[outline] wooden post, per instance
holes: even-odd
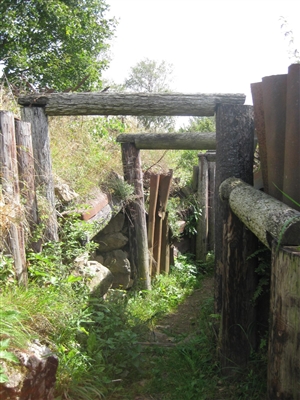
[[[132,234],[130,240],[130,250],[134,260],[137,270],[139,282],[138,285],[143,289],[151,289],[151,280],[149,270],[149,259],[147,235],[146,217],[144,204],[143,179],[141,166],[140,151],[131,143],[124,143],[122,146],[122,158],[125,180],[134,187],[136,199],[129,204],[129,211],[134,230],[131,230]]]
[[[220,198],[216,195],[216,224],[215,228],[216,258],[216,311],[221,314],[220,337],[219,335],[221,365],[224,373],[229,374],[233,372],[236,367],[242,367],[247,364],[251,351],[256,345],[256,315],[253,303],[253,296],[256,288],[255,265],[255,259],[247,259],[256,249],[256,238],[230,209],[227,202],[222,202]],[[253,180],[253,151],[254,137],[253,114],[252,106],[243,106],[221,105],[217,108],[216,123],[217,148],[216,153],[216,193],[218,193],[220,184],[227,178],[231,176],[239,177],[251,184]]]
[[[35,177],[34,162],[32,144],[31,127],[30,123],[18,120],[15,120],[15,132],[17,151],[18,168],[19,178],[19,185],[26,212],[26,218],[29,224],[31,235],[33,235],[39,221],[34,177]],[[32,249],[38,253],[41,249],[41,240],[33,244],[32,237],[28,239],[30,240]]]
[[[16,275],[19,284],[26,285],[28,277],[26,263],[24,232],[23,225],[25,218],[23,210],[20,203],[20,196],[18,174],[17,157],[15,137],[15,127],[14,116],[12,112],[0,111],[0,173],[3,197],[3,202],[4,212],[8,213],[7,217],[3,219],[5,227],[1,226],[3,243],[9,253],[13,256]]]
[[[36,181],[35,180],[36,189],[40,191],[47,201],[47,210],[49,213],[49,219],[48,219],[44,235],[46,240],[54,241],[58,241],[58,232],[57,219],[55,207],[55,203],[54,188],[52,174],[52,166],[50,152],[50,144],[48,128],[48,120],[43,108],[41,107],[26,107],[21,110],[22,120],[31,123],[33,153],[35,165]]]
[[[202,211],[202,215],[200,219],[197,224],[196,255],[196,260],[205,261],[208,249],[208,164],[205,153],[199,153],[198,157],[199,159],[199,165],[198,188],[198,197],[199,207]]]
[[[216,151],[207,151],[206,154],[206,158],[208,162],[208,251],[215,251],[215,243],[214,239],[215,233],[215,208],[214,204],[215,182],[215,178],[216,162],[215,164],[216,156]]]
[[[272,249],[271,290],[269,340],[268,365],[268,400],[283,399],[300,400],[300,295],[300,252],[299,247],[278,247],[277,243],[274,239]]]

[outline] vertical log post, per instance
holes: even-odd
[[[208,251],[215,251],[215,243],[214,239],[215,231],[215,208],[214,204],[215,182],[215,178],[216,162],[215,164],[216,156],[216,151],[207,151],[206,156],[208,163]]]
[[[31,127],[30,123],[18,120],[15,120],[15,133],[17,149],[18,168],[19,178],[19,185],[21,194],[26,212],[26,218],[29,224],[31,236],[29,240],[31,243],[31,248],[38,253],[41,249],[41,242],[32,243],[32,237],[39,221],[35,185],[34,179],[35,177],[34,162],[32,144]]]
[[[20,202],[20,197],[18,173],[17,158],[15,135],[15,127],[14,116],[12,112],[0,111],[0,178],[2,187],[3,199],[3,205],[7,204],[7,208],[9,215],[3,220],[7,219],[7,226],[1,227],[1,240],[4,240],[4,245],[9,253],[13,256],[16,275],[19,284],[26,285],[28,279],[26,263],[25,248],[24,231],[22,222],[25,220]]]
[[[283,247],[277,248],[277,244],[274,240],[272,248],[271,291],[269,336],[268,367],[268,400],[283,399],[300,400],[300,296],[300,252],[299,247]]]
[[[216,224],[215,228],[216,260],[216,311],[221,313],[221,322],[219,339],[221,364],[224,374],[233,374],[235,367],[242,367],[247,364],[251,350],[256,344],[256,331],[255,327],[256,315],[252,300],[256,286],[255,271],[255,259],[246,259],[255,251],[257,239],[233,213],[225,202],[223,203],[216,195]],[[216,119],[216,193],[218,193],[220,184],[227,178],[231,176],[239,177],[252,185],[253,177],[253,153],[254,137],[253,114],[252,106],[218,105]]]
[[[135,200],[129,204],[129,211],[133,227],[130,237],[130,251],[137,269],[138,279],[138,286],[143,289],[151,289],[151,280],[149,272],[149,259],[147,233],[146,219],[144,203],[143,178],[141,166],[140,151],[133,143],[122,143],[122,160],[125,180],[130,184],[134,186],[135,196]]]
[[[52,175],[52,165],[50,153],[50,143],[48,125],[48,120],[43,108],[41,107],[24,107],[21,111],[22,120],[31,123],[32,143],[36,177],[35,183],[36,189],[40,191],[47,201],[48,205],[47,206],[49,213],[49,218],[46,226],[44,235],[46,240],[54,241],[58,241],[58,229],[56,212],[55,207],[54,187]]]
[[[199,160],[199,164],[198,187],[198,199],[199,207],[202,211],[202,215],[197,224],[197,230],[196,253],[196,260],[205,261],[208,249],[208,162],[205,154],[200,152],[198,156]]]

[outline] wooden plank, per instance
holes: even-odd
[[[89,208],[85,210],[81,213],[81,218],[85,221],[87,221],[94,217],[97,214],[108,204],[111,199],[109,198],[107,194],[103,193],[99,192],[101,193],[97,193],[97,197],[88,202]]]
[[[128,183],[133,185],[135,190],[135,200],[130,203],[127,208],[133,227],[130,231],[130,252],[133,259],[133,263],[138,272],[138,282],[136,282],[141,289],[151,289],[151,281],[149,271],[149,258],[148,249],[147,230],[144,200],[143,185],[143,178],[141,166],[140,152],[132,143],[124,143],[122,146],[122,159],[125,179]]]
[[[44,106],[47,115],[127,115],[160,116],[213,116],[215,112],[215,108],[217,104],[244,104],[245,100],[245,94],[235,94],[217,93],[213,94],[199,93],[190,94],[186,93],[116,93],[90,92],[88,93],[66,93],[42,94],[36,94],[19,97],[18,102],[20,105],[28,107],[37,106]]]
[[[254,328],[256,321],[256,310],[252,300],[256,288],[255,259],[249,257],[256,249],[256,238],[230,209],[229,205],[216,195],[215,199],[216,217],[215,235],[216,251],[216,296],[215,303],[217,312],[221,314],[221,319],[219,341],[220,348],[219,352],[222,370],[224,374],[230,375],[239,367],[244,367],[248,362],[252,348],[256,346],[256,332]],[[253,180],[253,153],[254,135],[253,112],[252,106],[234,106],[220,105],[217,110],[216,121],[217,146],[216,153],[216,194],[218,193],[220,184],[230,176],[237,176],[251,184]]]
[[[269,331],[268,374],[268,399],[287,399],[300,400],[300,291],[300,253],[299,248],[287,247],[277,247],[277,242],[273,240],[272,253],[271,284],[270,322]]]
[[[186,133],[182,134],[176,133],[167,133],[153,134],[149,133],[127,134],[122,134],[117,136],[117,142],[124,143],[128,142],[135,143],[135,146],[140,149],[152,149],[197,150],[216,150],[216,134],[212,132],[207,133],[207,132],[202,133],[198,132],[194,133]]]
[[[229,200],[229,204],[232,210],[239,218],[259,239],[266,246],[270,248],[272,239],[275,239],[284,246],[295,246],[300,245],[300,213],[292,208],[248,184],[237,178],[228,178],[220,185],[219,192],[222,200]]]
[[[161,249],[160,270],[161,273],[169,274],[170,266],[170,243],[169,230],[168,217],[168,213],[166,213],[165,217],[162,222],[162,234]]]
[[[150,193],[149,200],[148,223],[148,239],[149,261],[149,266],[150,276],[152,276],[152,265],[154,242],[155,220],[156,209],[158,196],[159,180],[160,182],[160,175],[156,174],[151,174],[150,177]]]
[[[45,197],[46,201],[48,202],[47,207],[49,212],[44,235],[44,240],[57,241],[58,239],[58,228],[55,204],[54,185],[52,175],[52,164],[50,150],[50,142],[48,126],[48,120],[43,108],[39,107],[26,107],[21,110],[22,121],[31,122],[31,128],[35,173],[35,183],[36,189],[40,191],[41,195]]]
[[[163,221],[165,217],[167,204],[168,199],[169,195],[172,178],[173,172],[174,171],[170,170],[169,174],[161,174],[160,177],[159,190],[156,211],[155,223],[154,238],[153,256],[156,262],[156,270],[155,272],[157,276],[161,270],[161,266],[163,231]]]
[[[215,190],[215,179],[216,165],[215,161],[216,157],[216,151],[212,151],[210,152],[206,152],[206,158],[208,162],[208,250],[215,251],[215,206],[214,202]]]
[[[15,137],[15,127],[14,116],[12,112],[0,111],[0,173],[3,199],[10,213],[6,218],[6,225],[2,232],[0,246],[8,251],[13,257],[16,276],[19,284],[26,286],[28,278],[26,262],[24,233],[23,224],[25,219],[24,212],[20,203],[20,196],[18,172],[16,144]]]

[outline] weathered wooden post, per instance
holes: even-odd
[[[215,298],[216,313],[221,313],[221,322],[219,338],[221,365],[225,374],[230,374],[234,367],[247,365],[251,349],[256,346],[256,330],[255,326],[256,318],[255,308],[252,301],[256,286],[255,267],[255,259],[248,260],[249,256],[255,251],[257,239],[245,226],[231,210],[227,202],[223,202],[218,196],[219,186],[226,179],[233,176],[242,178],[246,182],[252,184],[253,178],[253,151],[254,137],[253,114],[252,106],[218,105],[216,115],[216,194],[215,201],[216,215],[215,238],[216,277]]]
[[[26,285],[28,277],[26,263],[24,233],[23,224],[25,217],[20,202],[20,197],[18,173],[17,158],[15,135],[15,124],[13,112],[0,111],[0,178],[3,196],[3,207],[6,203],[9,214],[7,226],[7,233],[5,227],[1,227],[1,240],[6,248],[13,257],[16,275],[19,284]]]
[[[15,132],[17,151],[18,168],[19,178],[19,185],[22,198],[26,212],[26,218],[29,224],[31,236],[33,235],[38,223],[39,223],[37,201],[36,197],[35,182],[34,180],[35,176],[33,152],[32,146],[31,125],[30,123],[18,120],[15,120]],[[30,240],[32,249],[38,253],[41,249],[41,241],[33,242],[32,237],[28,239]]]
[[[144,289],[151,289],[151,280],[149,270],[149,258],[146,219],[144,203],[143,180],[143,176],[141,167],[140,150],[136,148],[133,143],[122,143],[122,158],[125,180],[130,184],[134,186],[135,194],[135,199],[129,205],[129,210],[131,219],[133,226],[130,237],[130,249],[135,266],[138,274],[139,286]]]
[[[208,219],[208,250],[213,251],[215,250],[215,243],[214,239],[215,233],[215,208],[214,204],[215,184],[215,172],[216,166],[215,162],[216,158],[216,151],[206,151],[206,158],[208,162]]]
[[[48,120],[43,107],[37,107],[34,106],[30,107],[25,107],[21,109],[22,120],[31,123],[32,142],[35,167],[35,183],[36,189],[40,191],[47,201],[47,211],[49,212],[49,216],[44,235],[46,240],[58,240],[58,232],[57,219],[55,207],[55,203],[54,188],[52,174],[52,165],[50,153],[50,143],[48,127]]]
[[[208,169],[208,162],[205,153],[198,153],[199,163],[198,186],[198,199],[199,207],[202,211],[202,215],[197,224],[197,230],[196,253],[196,260],[205,261],[208,250],[208,193],[209,182]]]
[[[268,365],[268,400],[283,399],[300,400],[300,247],[280,247],[274,239],[272,249],[271,290],[270,319],[269,336]]]

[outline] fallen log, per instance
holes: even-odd
[[[215,108],[217,104],[245,104],[245,94],[228,94],[224,93],[210,94],[197,93],[193,94],[181,93],[116,93],[90,92],[88,93],[65,93],[43,94],[36,94],[19,97],[18,103],[23,106],[31,106],[45,107],[45,113],[49,115],[134,115],[157,116],[213,116],[215,112]]]
[[[220,186],[219,193],[222,200],[228,200],[231,209],[238,217],[258,238],[261,242],[271,249],[271,243],[274,238],[278,242],[280,246],[300,246],[300,212],[299,212],[270,196],[237,178],[233,177],[225,180]]]

